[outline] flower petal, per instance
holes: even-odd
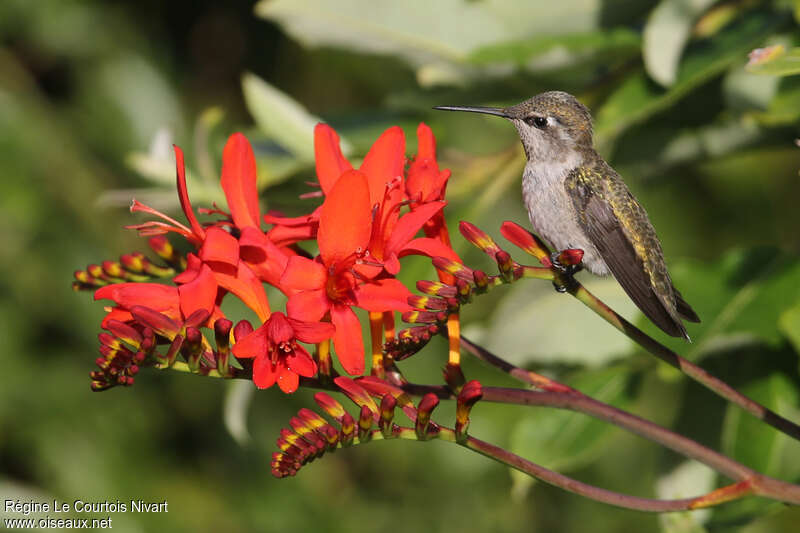
[[[235,225],[240,228],[249,227],[260,228],[260,218],[256,180],[256,164],[252,148],[246,137],[240,133],[234,133],[229,138],[224,148],[221,178],[220,182],[224,192]]]
[[[315,375],[317,370],[317,366],[306,350],[302,346],[297,346],[293,352],[287,354],[286,361],[286,366],[293,372],[304,377],[311,377]]]
[[[268,349],[268,344],[266,324],[262,324],[261,326],[243,338],[236,341],[231,348],[234,355],[239,358],[251,358],[266,357]]]
[[[286,307],[288,316],[300,320],[315,322],[320,320],[325,314],[329,310],[330,304],[324,289],[316,289],[298,292],[289,296]]]
[[[374,282],[361,284],[356,288],[355,293],[358,307],[371,311],[377,312],[392,311],[408,311],[412,309],[408,303],[408,298],[413,295],[401,282],[393,278],[388,278]]]
[[[355,375],[362,375],[365,369],[363,337],[360,323],[355,313],[350,307],[337,305],[330,307],[331,319],[336,329],[333,339],[335,351],[341,365],[348,374]]]
[[[218,269],[211,265],[216,281],[220,286],[239,297],[244,303],[254,311],[262,321],[266,321],[270,315],[270,309],[268,299],[261,282],[244,262],[240,262],[234,276],[232,271],[228,268]]]
[[[188,317],[194,312],[200,309],[204,310],[211,314],[214,308],[216,298],[218,290],[218,285],[211,270],[208,265],[203,264],[198,275],[190,282],[179,286],[178,290],[180,301],[180,308],[184,317]]]
[[[372,214],[367,179],[361,172],[351,170],[344,173],[339,179],[322,205],[318,236],[320,254],[325,265],[329,266],[351,255],[359,249],[365,249],[370,237]]]
[[[189,198],[185,175],[184,157],[182,151],[177,145],[173,145],[176,159],[176,178],[179,200],[183,211],[189,222],[193,232],[199,239],[203,239],[205,235],[205,231],[198,221],[193,211]]]
[[[437,213],[442,210],[446,203],[442,201],[436,201],[423,204],[402,216],[397,223],[386,245],[384,255],[387,252],[396,252],[413,238],[426,222]]]
[[[435,159],[436,155],[436,143],[431,128],[422,122],[418,125],[417,132],[418,145],[417,154],[417,159]]]
[[[253,366],[253,381],[259,389],[265,389],[271,387],[275,382],[278,377],[278,370],[277,365],[273,365],[270,359],[264,353],[264,355],[255,359]]]
[[[199,257],[193,253],[189,253],[187,256],[187,266],[185,270],[173,277],[173,281],[177,284],[189,283],[196,278],[200,271],[202,264],[203,264]]]
[[[105,286],[94,292],[94,300],[108,299],[112,300],[122,307],[128,309],[137,305],[145,306],[158,311],[170,310],[179,311],[179,299],[177,287],[154,283],[121,283]]]
[[[299,290],[307,290],[320,289],[324,287],[328,276],[325,267],[317,262],[301,256],[293,256],[287,260],[286,267],[280,279],[280,284],[288,289]]]
[[[240,257],[262,281],[280,288],[280,280],[288,262],[288,256],[292,254],[276,246],[261,230],[251,227],[247,227],[242,230],[239,242]]]
[[[279,368],[281,368],[279,376],[277,381],[278,385],[283,392],[289,394],[295,392],[299,384],[299,378],[297,374],[291,370],[285,367],[283,367],[279,364]]]
[[[424,237],[415,239],[402,247],[398,254],[399,258],[408,255],[424,255],[432,258],[439,256],[448,258],[458,262],[462,262],[460,258],[451,247],[444,244],[438,239]]]
[[[239,261],[239,243],[235,237],[221,228],[217,227],[212,227],[207,230],[205,239],[199,253],[200,259],[205,262],[219,262],[236,267]]]
[[[308,343],[319,343],[331,338],[335,332],[335,328],[331,323],[325,322],[312,322],[299,320],[289,317],[288,320],[294,330],[295,336],[298,340]]]
[[[337,134],[331,127],[326,124],[317,124],[314,131],[314,141],[316,169],[318,179],[323,192],[327,195],[341,175],[352,167],[348,161],[343,156],[340,145],[340,140]]]
[[[370,194],[370,206],[382,201],[387,183],[391,182],[399,176],[403,177],[405,162],[405,139],[402,129],[396,125],[385,131],[375,142],[370,149],[363,162],[360,169],[368,178]]]

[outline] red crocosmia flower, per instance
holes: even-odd
[[[206,238],[200,250],[200,259],[210,267],[219,286],[232,293],[238,297],[259,316],[260,320],[266,320],[270,314],[269,303],[261,281],[252,270],[244,261],[240,261],[240,244],[238,240],[222,228],[212,227],[206,231]],[[284,264],[287,259],[283,256]]]
[[[362,374],[364,370],[364,349],[360,323],[351,307],[355,306],[371,311],[381,312],[395,310],[400,311],[409,309],[407,299],[411,292],[396,279],[382,279],[367,282],[354,268],[363,256],[370,238],[372,221],[367,177],[359,171],[349,170],[344,173],[330,190],[321,209],[318,234],[320,256],[316,262],[299,256],[290,257],[281,280],[282,285],[293,291],[287,303],[288,316],[308,321],[318,321],[328,313],[336,329],[333,339],[336,353],[345,370],[351,374]]]
[[[256,180],[256,165],[253,150],[247,138],[242,133],[234,133],[229,138],[223,151],[223,162],[220,182],[228,204],[234,224],[240,229],[251,227],[258,229],[260,225],[260,216]]]
[[[124,283],[108,285],[97,290],[94,295],[95,300],[109,299],[118,304],[108,312],[101,325],[104,329],[110,320],[125,322],[134,321],[130,309],[136,306],[146,307],[159,312],[180,323],[197,310],[203,310],[209,313],[208,324],[212,324],[216,319],[225,317],[216,305],[218,286],[209,267],[190,259],[190,269],[180,275],[187,282],[177,287],[153,283]]]
[[[315,322],[306,322],[287,317],[282,312],[275,312],[260,327],[233,345],[232,349],[235,356],[239,358],[254,358],[253,367],[253,380],[257,387],[262,389],[270,387],[277,381],[279,387],[286,393],[292,393],[297,389],[300,376],[311,377],[316,374],[317,366],[304,347],[297,345],[297,341],[309,343],[318,343],[329,339],[334,333],[334,327],[331,323]]]
[[[416,160],[415,183],[422,187],[428,187],[424,199],[420,191],[411,198],[413,211],[401,216],[400,209],[407,203],[405,199],[408,184],[404,184],[403,174],[405,141],[402,130],[398,127],[388,128],[373,145],[359,170],[367,176],[370,196],[370,205],[373,209],[372,233],[367,248],[372,257],[368,258],[370,263],[382,263],[388,275],[396,275],[400,267],[398,258],[410,254],[431,254],[457,258],[452,250],[437,242],[416,242],[412,240],[420,229],[427,225],[434,217],[442,218],[444,187],[450,171],[439,172],[435,157],[435,143],[431,129],[421,123],[418,132],[420,143],[420,152]],[[324,193],[328,194],[343,170],[351,169],[350,163],[344,158],[339,145],[339,136],[326,124],[319,124],[315,130],[315,148],[317,175]],[[383,270],[366,263],[357,267],[359,273],[371,279]],[[440,195],[432,194],[433,189]]]
[[[369,207],[386,204],[383,212],[395,222],[399,214],[393,207],[404,199],[403,176],[405,161],[405,138],[401,129],[396,126],[388,129],[377,139],[368,152],[359,170],[368,179]],[[317,124],[314,132],[316,172],[323,195],[328,195],[336,183],[345,172],[353,169],[341,151],[339,135],[327,124]],[[320,213],[318,209],[309,215],[293,218],[267,215],[263,218],[268,223],[275,225],[267,234],[274,243],[281,245],[286,245],[314,238],[318,229]]]
[[[426,124],[420,123],[417,130],[418,146],[418,152],[408,171],[408,176],[405,183],[407,196],[412,202],[421,203],[444,199],[447,182],[450,176],[450,170],[440,171],[436,158],[435,147],[435,139],[431,130]]]
[[[242,133],[235,133],[229,137],[223,152],[223,162],[220,182],[230,210],[230,218],[212,223],[209,227],[204,227],[197,221],[188,197],[182,151],[176,146],[177,183],[181,205],[191,227],[187,227],[147,206],[135,202],[132,211],[144,211],[158,216],[168,222],[148,222],[134,227],[144,234],[161,234],[171,231],[182,235],[199,249],[197,255],[190,254],[187,271],[175,277],[176,283],[190,283],[201,269],[199,262],[208,267],[215,283],[214,291],[219,287],[235,295],[256,312],[262,322],[270,316],[270,308],[262,282],[277,284],[292,252],[281,248],[268,240],[260,230],[260,218],[256,182],[256,163],[251,145]],[[226,214],[218,209],[209,212]]]
[[[184,159],[183,152],[178,146],[174,146],[176,161],[176,178],[179,200],[184,214],[189,222],[190,228],[166,215],[152,208],[134,200],[130,208],[131,212],[146,212],[160,218],[166,222],[149,221],[142,224],[126,226],[130,229],[137,229],[142,236],[166,234],[168,232],[174,232],[183,236],[194,245],[199,246],[205,237],[205,230],[196,218],[188,196],[188,192],[186,184]]]

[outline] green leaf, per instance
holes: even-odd
[[[304,161],[314,161],[313,131],[315,126],[321,120],[307,112],[298,102],[252,73],[245,73],[242,78],[242,84],[246,104],[260,129],[267,135],[296,157]],[[342,139],[341,145],[344,153],[350,152],[349,143]]]
[[[695,497],[713,490],[716,476],[715,472],[703,464],[693,461],[685,461],[679,465],[668,474],[661,477],[656,483],[656,493],[659,499],[679,499]],[[669,513],[663,513],[658,516],[662,531],[666,533],[705,533],[706,529],[702,526],[710,518],[711,511],[706,509],[687,512]]]
[[[736,405],[728,405],[723,425],[722,442],[723,453],[764,474],[788,480],[795,479],[800,473],[800,443],[751,416]],[[791,419],[796,419],[798,414],[798,392],[795,386],[786,375],[775,373],[769,376],[747,384],[740,392],[771,409]]]
[[[795,306],[785,310],[780,316],[778,323],[780,331],[784,334],[798,353],[800,353],[800,304],[795,305]]]
[[[691,28],[695,22],[704,11],[717,0],[662,0],[651,13],[643,31],[643,57],[646,70],[653,79],[663,86],[668,87],[674,84],[676,80],[681,56],[684,49],[689,40]]]
[[[754,113],[753,115],[759,122],[769,126],[792,125],[800,119],[800,78],[782,78],[777,93],[770,101],[766,110],[762,113]]]
[[[357,0],[344,0],[333,3],[321,0],[294,1],[290,0],[261,0],[255,8],[256,15],[279,23],[287,32],[306,46],[330,46],[370,53],[398,55],[416,67],[428,64],[463,63],[472,50],[495,43],[523,39],[531,36],[585,32],[597,29],[606,13],[629,3],[624,0],[601,1],[597,0],[562,0],[557,3],[497,0],[478,2],[466,2],[462,0],[442,0],[435,2],[424,0],[409,0],[405,2],[368,2]]]
[[[614,426],[581,413],[555,409],[541,408],[526,416],[513,428],[510,439],[510,450],[514,453],[550,469],[563,472],[576,469],[593,461],[604,451],[614,433]],[[582,372],[568,379],[564,382],[597,400],[619,407],[627,400],[626,389],[631,376],[626,368],[617,366]],[[523,497],[535,480],[529,476],[511,469],[514,497]]]
[[[468,56],[471,62],[481,65],[496,63],[511,63],[519,67],[531,70],[544,69],[572,64],[580,60],[591,59],[606,55],[611,56],[617,61],[637,52],[641,41],[638,34],[626,28],[561,35],[537,36],[533,38],[490,45],[476,49]]]
[[[749,415],[734,405],[728,405],[723,424],[722,439],[722,452],[740,462],[762,473],[795,483],[800,475],[800,443]],[[785,374],[775,373],[751,383],[741,388],[741,392],[769,408],[791,419],[797,419],[800,414],[798,402],[798,393],[793,382]],[[782,504],[764,499],[748,498],[734,505],[715,508],[709,525],[721,530],[727,530],[732,523],[740,525],[769,513],[770,509],[775,511],[781,508]]]
[[[783,45],[776,45],[770,47],[753,50],[750,55],[750,60],[746,68],[750,73],[775,76],[788,76],[800,74],[800,46],[787,51]]]
[[[667,91],[651,83],[644,71],[627,77],[607,99],[596,115],[595,128],[597,142],[601,145],[612,143],[620,134],[635,124],[641,123],[655,114],[668,108],[694,89],[721,73],[731,65],[743,58],[745,53],[764,38],[776,25],[780,19],[764,15],[753,15],[728,28],[713,39],[689,50],[680,65],[675,83]]]

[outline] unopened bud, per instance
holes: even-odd
[[[431,413],[439,403],[438,397],[432,393],[427,393],[420,401],[417,410],[417,418],[415,422],[415,430],[417,437],[421,440],[425,440],[429,437],[429,433]]]
[[[389,437],[392,432],[392,421],[394,416],[394,412],[397,402],[396,398],[390,393],[386,393],[381,400],[380,409],[379,427],[384,437]]]
[[[340,432],[341,442],[343,446],[348,446],[353,443],[355,435],[355,421],[351,413],[345,412],[342,418]]]
[[[482,396],[482,385],[476,380],[471,380],[463,386],[457,398],[457,406],[455,432],[457,441],[462,442],[466,440],[469,423],[469,415],[471,410],[474,405]]]
[[[358,424],[358,437],[360,442],[363,443],[368,442],[371,438],[371,428],[374,421],[374,415],[372,410],[365,405],[361,405],[361,409]]]
[[[203,351],[203,344],[202,342],[203,336],[199,329],[190,326],[186,328],[186,334],[185,339],[181,348],[181,353],[186,361],[191,371],[195,372],[199,369],[201,356]]]
[[[225,377],[229,375],[230,339],[230,333],[233,326],[233,322],[225,318],[219,318],[214,322],[215,341],[217,350],[216,355],[217,370],[221,376]]]

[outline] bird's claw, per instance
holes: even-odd
[[[557,292],[562,293],[567,292],[571,287],[575,285],[574,275],[582,269],[582,264],[565,265],[560,262],[559,259],[561,252],[553,252],[550,257],[552,267],[556,272],[556,276],[553,282],[554,287]]]

